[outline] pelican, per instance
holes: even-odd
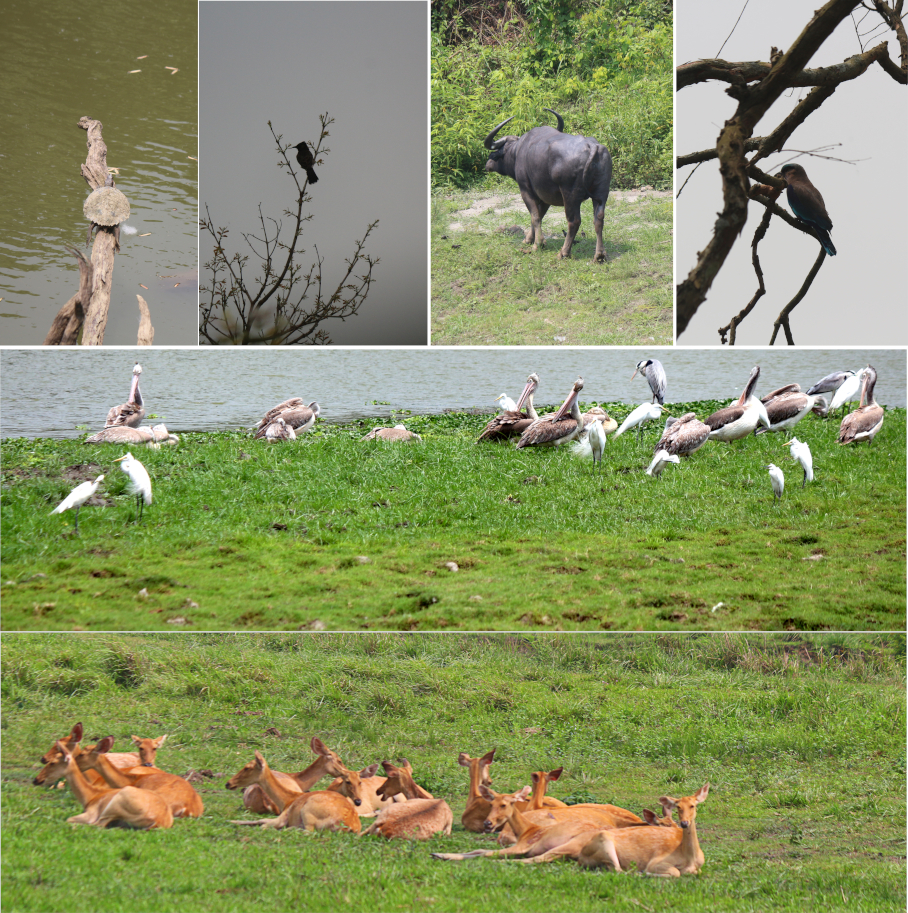
[[[663,366],[660,361],[653,359],[649,359],[637,363],[635,371],[631,378],[632,380],[638,371],[645,377],[648,382],[652,392],[653,396],[652,402],[663,406],[666,387],[666,376]]]
[[[793,437],[782,446],[791,446],[791,456],[803,467],[804,475],[802,485],[802,490],[805,486],[807,481],[814,481],[812,457],[811,451],[806,443],[800,441],[795,437]]]
[[[296,434],[293,428],[287,423],[283,417],[278,416],[276,419],[264,427],[260,436],[264,437],[267,441],[271,442],[288,440],[293,442],[296,438]]]
[[[579,394],[583,387],[583,378],[577,378],[571,391],[559,410],[552,416],[546,416],[532,423],[523,433],[516,446],[520,449],[530,446],[558,446],[576,439],[584,428],[583,417],[580,412],[578,402]]]
[[[523,391],[513,410],[504,411],[489,421],[484,430],[478,439],[477,443],[486,440],[505,440],[509,438],[518,436],[535,421],[539,418],[533,404],[533,397],[539,383],[539,378],[535,373],[531,373],[528,377]],[[526,403],[526,413],[521,413],[521,410]]]
[[[258,424],[254,438],[260,438],[264,436],[266,427],[271,424],[279,417],[283,418],[287,424],[294,430],[297,435],[309,430],[313,427],[317,418],[320,414],[320,408],[318,403],[314,401],[305,406],[303,399],[296,397],[281,403],[267,412]]]
[[[862,385],[868,370],[865,368],[856,374],[853,372],[845,372],[849,375],[842,382],[836,390],[829,407],[829,411],[833,411],[849,402],[858,401],[862,398]]]
[[[711,430],[709,425],[697,419],[695,413],[689,412],[676,419],[670,417],[666,422],[666,427],[662,437],[655,447],[656,452],[663,450],[672,455],[689,455],[693,453],[703,445],[709,436]]]
[[[639,406],[630,413],[615,433],[614,436],[616,438],[631,428],[637,427],[638,435],[638,440],[644,424],[652,420],[659,418],[663,411],[667,411],[665,407],[659,404],[652,404],[644,403]]]
[[[135,459],[130,452],[114,461],[122,463],[120,467],[129,477],[129,494],[135,494],[139,521],[141,519],[143,504],[152,504],[152,494],[151,481],[147,471],[141,462]]]
[[[80,507],[93,496],[104,477],[103,473],[97,477],[94,482],[87,481],[77,486],[51,513],[62,513],[67,510],[75,508],[75,531],[78,535],[78,516]]]
[[[617,429],[618,424],[605,410],[600,407],[596,406],[583,413],[584,426],[588,427],[591,422],[600,422],[606,435],[613,433]]]
[[[378,440],[392,442],[403,442],[422,441],[421,436],[406,429],[404,425],[399,424],[391,428],[375,428],[360,440],[363,441]]]
[[[135,428],[139,426],[146,414],[139,386],[139,382],[142,369],[137,362],[133,369],[133,377],[128,401],[124,404],[113,407],[109,410],[104,427],[126,426]]]
[[[506,394],[503,393],[496,398],[496,402],[499,402],[499,407],[502,412],[511,412],[518,411],[518,404]]]
[[[666,466],[670,463],[680,464],[680,456],[676,454],[671,454],[663,449],[657,449],[650,466],[645,470],[646,474],[658,478]]]
[[[122,425],[108,427],[87,439],[82,443],[89,444],[107,443],[145,445],[156,448],[161,444],[175,444],[179,442],[179,437],[169,433],[165,425],[160,424],[150,428],[146,426],[135,428]]]
[[[828,401],[823,396],[806,394],[800,392],[798,385],[793,384],[769,395],[762,400],[770,423],[768,427],[755,429],[756,434],[792,429],[807,413],[812,411],[824,415],[828,408]]]
[[[842,421],[837,443],[841,444],[856,443],[864,441],[871,442],[882,426],[884,418],[884,409],[876,403],[874,397],[874,389],[877,377],[877,371],[869,365],[861,372],[864,376],[860,408],[846,416]]]
[[[587,424],[578,438],[572,445],[572,449],[575,455],[584,459],[592,458],[595,467],[598,462],[600,473],[603,453],[607,443],[607,435],[601,420],[597,418]]]
[[[784,476],[782,470],[777,467],[772,463],[765,467],[768,470],[774,494],[774,500],[780,500],[784,489]]]
[[[737,402],[710,415],[705,421],[711,430],[708,436],[709,440],[732,441],[747,437],[760,423],[768,428],[770,423],[765,406],[753,395],[760,372],[759,366],[755,366],[752,370],[749,380]]]

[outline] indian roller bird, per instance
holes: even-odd
[[[781,175],[787,185],[787,197],[790,208],[796,217],[810,226],[826,252],[830,256],[835,256],[837,252],[829,235],[833,225],[826,210],[822,196],[807,177],[805,170],[801,165],[788,163],[781,168]]]
[[[315,161],[313,154],[309,147],[304,141],[293,147],[297,149],[297,160],[306,172],[310,184],[314,184],[318,181],[318,177],[313,168]]]

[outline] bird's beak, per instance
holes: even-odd
[[[116,459],[115,462],[119,462],[125,459],[127,455],[123,455],[125,456]]]

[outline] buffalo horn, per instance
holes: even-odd
[[[516,116],[516,115],[507,119],[496,126],[485,139],[484,144],[485,148],[492,149],[492,142],[497,132],[506,124]]]
[[[563,132],[564,128],[564,122],[562,118],[555,110],[548,108],[543,109],[553,114],[557,118],[558,124],[557,128],[558,132]]]

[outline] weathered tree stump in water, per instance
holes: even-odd
[[[62,308],[54,320],[45,340],[45,345],[75,345],[81,328],[82,334],[81,345],[102,345],[109,310],[115,252],[119,249],[118,241],[119,225],[98,225],[90,263],[76,249],[66,248],[79,260],[80,276],[80,290]],[[107,147],[102,138],[102,122],[83,116],[78,123],[79,127],[87,132],[88,153],[85,162],[81,167],[81,174],[93,191],[106,186],[110,172],[106,163]],[[139,297],[142,316],[138,344],[149,345],[154,333],[147,307]]]

